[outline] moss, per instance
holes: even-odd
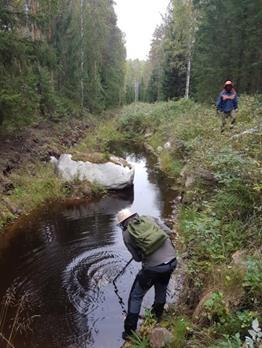
[[[88,153],[84,152],[74,151],[72,154],[72,159],[75,161],[82,161],[86,162],[86,161],[94,163],[104,163],[108,161],[110,156],[109,155],[108,153],[104,153],[92,152]]]

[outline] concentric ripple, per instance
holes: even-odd
[[[124,261],[123,258],[112,251],[101,248],[103,249],[93,250],[90,252],[85,252],[74,259],[66,268],[63,274],[63,285],[67,293],[68,298],[71,304],[74,306],[78,313],[86,315],[90,314],[99,304],[103,295],[103,288],[108,285],[114,278],[118,272],[122,269]]]
[[[136,166],[134,189],[109,194],[100,200],[91,202],[72,202],[47,205],[40,211],[19,222],[13,232],[5,240],[5,235],[0,237],[0,313],[5,313],[5,323],[1,327],[1,332],[8,338],[19,308],[18,324],[14,331],[13,344],[16,348],[117,348],[122,345],[121,333],[123,328],[124,312],[127,306],[129,291],[136,274],[141,266],[133,261],[113,285],[112,281],[130,259],[130,255],[123,243],[121,230],[116,226],[116,213],[121,209],[131,207],[133,211],[158,217],[165,211],[165,216],[170,216],[173,197],[161,188],[165,182],[147,167],[145,158],[132,156],[127,159]],[[150,306],[154,300],[152,292],[146,296],[143,306]],[[0,348],[3,343],[0,336]]]

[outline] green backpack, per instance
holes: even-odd
[[[144,256],[148,256],[158,249],[164,242],[168,237],[166,233],[154,222],[149,218],[145,216],[139,216],[130,221],[128,225],[127,229],[129,233],[133,238],[136,245],[142,252]]]

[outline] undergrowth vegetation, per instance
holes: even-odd
[[[56,174],[52,165],[42,161],[34,155],[28,163],[24,163],[23,167],[13,170],[11,175],[7,176],[12,185],[12,189],[6,194],[1,193],[0,208],[0,230],[8,223],[12,221],[20,214],[28,213],[42,204],[51,201],[70,197],[77,198],[82,197],[91,198],[95,196],[102,196],[105,192],[104,188],[86,181],[82,182],[76,180],[73,182],[64,182]],[[112,112],[108,112],[96,118],[90,114],[86,116],[90,128],[85,138],[77,145],[69,148],[59,147],[60,151],[71,153],[74,160],[87,160],[96,163],[105,162],[109,157],[109,152],[110,144],[114,142],[123,140],[121,133],[115,131],[116,127],[116,121]],[[55,137],[49,139],[54,142],[55,147],[59,136],[59,132]]]
[[[14,186],[12,193],[7,196],[3,197],[1,201],[0,228],[7,222],[13,220],[18,212],[27,212],[38,206],[49,199],[56,199],[61,198],[66,194],[66,189],[63,183],[55,174],[53,168],[49,165],[49,166],[37,164],[36,166],[25,169],[21,169],[13,173],[10,177]]]
[[[261,304],[262,297],[261,218],[261,130],[259,122],[262,115],[262,96],[253,97],[241,96],[236,128],[220,134],[220,120],[212,108],[186,100],[163,102],[152,104],[137,103],[124,107],[120,112],[104,114],[90,129],[80,144],[69,149],[74,158],[82,158],[86,155],[91,156],[95,162],[105,161],[114,147],[120,148],[124,142],[136,145],[144,145],[158,156],[160,169],[173,178],[174,186],[181,187],[182,199],[176,223],[176,242],[178,250],[183,257],[180,261],[186,264],[186,274],[184,288],[179,302],[168,313],[161,324],[172,332],[174,339],[170,347],[253,347],[259,347],[259,325],[262,321]],[[10,196],[4,198],[1,204],[6,211],[1,211],[0,225],[17,215],[11,205],[27,211],[51,198],[61,198],[70,195],[78,183],[70,185],[59,180],[50,166],[39,165],[22,172],[13,173],[14,189]],[[149,347],[148,330],[144,329],[141,335],[133,338],[133,347]],[[102,194],[103,188],[88,185],[87,191]],[[153,322],[150,318],[148,326],[152,328]],[[79,192],[84,190],[80,184]]]
[[[261,248],[262,235],[261,212],[261,130],[259,121],[262,115],[262,96],[253,97],[243,96],[240,100],[240,110],[238,114],[236,127],[221,134],[219,130],[220,121],[214,110],[191,101],[182,100],[175,102],[130,105],[124,109],[120,119],[120,128],[130,140],[145,143],[151,146],[151,150],[158,155],[160,168],[174,178],[174,182],[183,186],[183,198],[176,225],[177,235],[177,246],[184,257],[182,261],[186,263],[186,282],[180,303],[162,324],[171,329],[174,335],[173,347],[243,347],[252,347],[244,342],[253,321],[257,319],[261,322],[262,267]],[[258,342],[254,342],[253,346],[258,348]]]

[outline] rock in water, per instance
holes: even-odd
[[[51,158],[51,162],[55,167],[58,173],[64,180],[68,181],[79,180],[81,181],[86,180],[92,183],[96,183],[108,189],[122,189],[129,186],[133,184],[135,170],[128,162],[123,159],[112,156],[108,162],[99,164],[90,162],[76,161],[72,160],[72,155],[68,154],[62,154],[58,160]]]

